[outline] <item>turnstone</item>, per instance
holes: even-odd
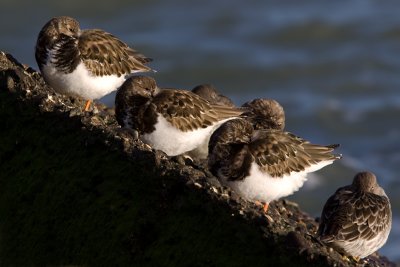
[[[249,109],[249,112],[244,113],[243,116],[247,118],[252,124],[255,130],[267,129],[271,129],[282,130],[285,128],[285,115],[283,107],[276,101],[272,99],[260,98],[261,99],[256,99],[246,102],[241,106]]]
[[[267,210],[269,202],[291,194],[299,189],[307,179],[307,174],[318,170],[342,157],[331,153],[338,145],[321,146],[313,144],[291,133],[273,129],[261,130],[254,130],[251,122],[242,118],[226,121],[210,137],[208,163],[210,171],[225,184],[247,200],[267,203],[263,210]]]
[[[212,104],[217,104],[226,106],[235,107],[234,103],[227,97],[219,93],[213,85],[209,84],[202,84],[197,86],[192,89],[192,92],[200,96],[208,101]]]
[[[170,156],[175,156],[192,150],[208,142],[209,137],[216,128],[223,123],[238,116],[244,112],[241,109],[211,104],[199,96],[189,91],[174,89],[160,89],[153,78],[144,76],[134,76],[127,79],[118,90],[115,103],[117,120],[121,126],[136,129],[139,133],[143,141],[155,148],[163,151]]]
[[[63,94],[80,96],[88,101],[86,108],[88,108],[91,100],[100,98],[115,90],[124,82],[127,77],[133,73],[152,71],[146,64],[152,60],[139,53],[111,34],[99,29],[81,30],[78,21],[70,17],[64,16],[53,18],[44,25],[39,34],[37,41],[35,55],[36,60],[42,74],[46,82],[58,92]]]
[[[195,87],[191,90],[194,93],[198,95],[212,104],[218,105],[222,105],[231,107],[235,107],[234,103],[227,97],[219,93],[215,87],[213,85],[209,84],[202,84]],[[208,145],[209,137],[208,139],[203,145],[198,147],[192,151],[190,151],[187,153],[191,158],[200,159],[204,159],[207,157],[208,153]]]
[[[370,172],[359,172],[354,178],[352,184],[338,189],[327,201],[323,209],[321,217],[321,221],[318,232],[321,241],[341,252],[356,258],[363,258],[368,256],[383,246],[387,239],[391,229],[392,217],[390,202],[384,190],[380,187],[374,174]]]

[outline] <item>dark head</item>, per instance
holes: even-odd
[[[118,90],[118,94],[122,94],[126,97],[133,96],[137,97],[138,96],[149,99],[153,97],[158,91],[158,88],[155,79],[151,77],[145,76],[132,76],[126,80]]]
[[[276,101],[272,99],[255,99],[246,103],[241,106],[250,108],[251,111],[245,114],[249,118],[253,125],[256,130],[266,129],[270,129],[283,130],[285,126],[285,114],[282,106]]]
[[[192,89],[192,92],[202,97],[207,100],[215,99],[219,96],[218,95],[217,91],[213,85],[209,84],[202,84],[197,86]]]
[[[127,118],[132,116],[137,117],[144,114],[138,114],[145,104],[152,99],[152,98],[159,90],[157,86],[156,82],[153,78],[145,76],[132,76],[125,81],[117,91],[115,99],[115,107],[116,117],[118,122],[122,127],[127,126]]]
[[[74,19],[70,17],[64,16],[60,16],[62,17],[57,17],[53,18],[44,25],[39,35],[39,39],[45,37],[49,42],[54,41],[56,41],[61,35],[77,38],[80,34],[80,27],[79,22]]]
[[[236,119],[230,120],[220,126],[212,135],[209,142],[209,151],[211,152],[215,146],[219,145],[242,144],[248,144],[251,140],[253,132],[253,128],[251,124],[246,120],[240,118]]]
[[[56,17],[47,22],[43,27],[39,33],[36,45],[35,57],[39,67],[41,69],[44,64],[46,63],[46,59],[48,54],[48,49],[52,49],[59,41],[70,41],[74,42],[78,38],[80,34],[80,27],[78,22],[74,19],[70,17],[63,16],[61,17]]]
[[[212,104],[219,105],[223,105],[233,107],[235,106],[231,100],[227,97],[220,94],[218,92],[214,86],[210,84],[202,84],[197,86],[192,89],[192,92],[198,95]]]
[[[216,177],[233,180],[242,179],[248,174],[252,160],[252,156],[248,149],[248,144],[250,143],[253,132],[253,127],[247,120],[240,118],[236,119],[230,120],[220,126],[212,135],[209,142],[208,168]]]
[[[377,178],[376,177],[373,173],[369,172],[360,172],[355,175],[352,185],[357,191],[366,192],[368,192],[381,195],[381,191],[383,191],[383,190],[379,185],[377,182]]]

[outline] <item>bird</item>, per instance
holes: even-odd
[[[208,167],[211,173],[219,179],[221,183],[229,187],[243,198],[257,203],[261,202],[265,203],[263,211],[267,212],[269,203],[274,200],[290,195],[302,187],[307,178],[307,174],[318,170],[341,158],[341,155],[332,153],[339,144],[324,146],[313,144],[289,132],[273,129],[267,129],[255,130],[251,122],[242,117],[224,122],[212,135],[209,142]]]
[[[371,172],[366,171],[357,173],[354,177],[352,184],[340,188],[328,199],[323,208],[320,223],[317,234],[320,240],[327,245],[346,255],[351,256],[356,259],[364,258],[375,252],[385,244],[390,233],[392,221],[392,214],[390,202],[383,188],[379,186],[376,176]]]
[[[225,106],[235,107],[235,105],[230,98],[227,97],[219,93],[215,87],[213,85],[209,84],[201,84],[196,86],[190,91],[200,96],[208,101],[212,104],[224,105]]]
[[[212,104],[216,105],[220,105],[232,107],[236,107],[235,106],[231,99],[219,93],[213,85],[209,84],[201,84],[194,87],[191,91],[206,100]],[[190,158],[202,160],[207,158],[208,152],[208,140],[198,147],[193,150],[186,153]]]
[[[272,129],[283,130],[285,126],[285,115],[283,107],[277,101],[273,99],[263,98],[257,98],[246,102],[241,106],[247,109],[247,112],[243,113],[240,117],[245,117],[252,122],[253,126],[256,130],[261,129]],[[200,84],[192,89],[193,93],[197,94],[213,104],[218,104],[228,106],[235,107],[235,105],[230,98],[219,93],[215,87],[210,84]]]
[[[209,137],[216,128],[224,122],[237,117],[243,113],[243,109],[211,104],[206,100],[195,94],[189,91],[170,88],[159,88],[154,78],[146,76],[134,76],[127,79],[117,91],[115,103],[116,118],[119,124],[123,127],[138,130],[141,140],[156,149],[164,151],[169,156],[177,156],[201,146],[207,145]]]
[[[64,16],[51,18],[42,28],[38,36],[35,51],[35,57],[39,68],[45,81],[57,92],[62,94],[78,96],[83,98],[87,101],[85,109],[87,111],[92,100],[100,98],[114,91],[131,75],[138,72],[148,72],[153,70],[145,64],[153,60],[144,56],[113,35],[100,29],[93,29],[81,30],[79,22],[72,17]]]
[[[250,101],[245,102],[241,107],[242,107],[248,110],[240,116],[248,119],[253,125],[254,129],[258,130],[261,129],[272,129],[283,130],[285,126],[285,115],[284,110],[280,103],[273,99],[263,98],[257,98]],[[235,107],[235,105],[231,99],[219,93],[213,85],[209,84],[200,84],[191,90],[208,101],[213,104],[219,104],[227,106]]]
[[[273,99],[263,98],[259,98],[252,100],[245,103],[241,106],[248,109],[248,112],[246,112],[240,117],[244,117],[251,122],[255,130],[267,129],[284,130],[285,126],[285,113],[283,108],[280,103]]]

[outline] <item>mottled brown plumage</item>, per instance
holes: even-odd
[[[152,71],[149,67],[144,64],[152,60],[145,57],[111,34],[99,29],[89,30],[81,30],[78,22],[74,18],[63,16],[54,18],[45,24],[39,34],[37,41],[35,54],[36,60],[45,81],[57,92],[63,94],[82,97],[88,101],[85,110],[89,107],[90,100],[98,99],[116,90],[121,86],[125,79],[134,73]]]
[[[249,200],[268,203],[274,200],[290,195],[301,187],[307,179],[307,174],[318,170],[332,163],[342,156],[331,153],[337,145],[323,146],[313,144],[288,132],[271,129],[254,130],[251,121],[244,118],[238,118],[226,122],[217,129],[210,138],[208,164],[210,171],[224,184],[230,187],[241,196]]]
[[[52,60],[60,71],[68,73],[72,72],[80,62],[78,49],[76,49],[78,42],[78,38],[81,32],[79,23],[75,19],[68,17],[58,17],[52,19],[45,24],[38,35],[35,52],[35,57],[40,70],[42,70],[43,66],[48,62],[49,50],[53,50],[56,46],[59,50],[54,53],[54,59]]]
[[[272,99],[260,98],[244,103],[242,106],[247,108],[250,110],[242,115],[248,119],[251,122],[255,130],[270,129],[283,130],[285,126],[285,114],[282,106],[276,101]]]
[[[219,93],[215,87],[213,85],[209,84],[202,84],[197,86],[192,89],[192,92],[196,94],[210,102],[212,104],[234,107],[235,107],[234,103],[227,97]]]
[[[159,89],[153,78],[142,76],[136,76],[128,79],[117,92],[116,101],[116,112],[118,122],[123,126],[131,127],[139,131],[143,136],[143,140],[164,151],[168,154],[174,154],[173,141],[180,147],[177,151],[185,150],[186,146],[182,143],[188,138],[187,142],[196,142],[189,137],[193,132],[193,139],[199,139],[200,144],[206,142],[213,129],[224,121],[238,116],[243,113],[243,109],[211,104],[208,101],[189,91],[174,89]],[[159,145],[165,141],[161,139],[169,138],[168,137],[172,138],[168,144]],[[165,135],[157,137],[152,136],[159,134],[160,131],[165,131]],[[196,144],[193,148],[185,151],[189,151],[198,147]],[[178,140],[173,140],[172,135]]]
[[[256,163],[260,166],[261,170],[268,173],[273,177],[280,177],[284,175],[288,175],[293,172],[305,171],[309,167],[322,161],[334,160],[339,158],[340,156],[331,153],[339,145],[334,145],[324,146],[313,144],[291,133],[277,130],[258,130],[260,131],[255,131],[252,137],[252,141],[249,145],[249,149],[255,159]]]
[[[134,71],[146,72],[151,70],[148,66],[144,65],[152,60],[144,56],[111,34],[99,29],[94,29],[92,30],[84,30],[79,37],[78,42],[78,48],[82,60],[87,68],[96,76],[111,75],[115,74],[119,76],[126,74],[129,74]]]
[[[247,121],[243,119],[234,119],[223,124],[212,134],[209,143],[209,148],[208,165],[210,170],[216,177],[233,181],[236,180],[241,180],[248,176],[250,171],[250,166],[254,159],[250,151],[249,146],[254,131],[252,125]]]
[[[60,72],[71,73],[79,62],[83,62],[93,76],[114,75],[120,76],[140,71],[143,72],[152,70],[144,64],[152,60],[145,57],[111,34],[99,29],[89,30],[81,30],[78,22],[74,18],[63,16],[54,18],[45,24],[38,36],[35,55],[38,65],[41,70],[46,63],[51,50],[55,50],[55,54],[52,60]]]
[[[392,214],[389,200],[384,191],[379,185],[374,174],[369,172],[361,172],[356,175],[351,185],[339,188],[327,201],[323,209],[318,234],[321,240],[341,252],[351,256],[363,258],[371,254],[383,246],[386,241],[390,231],[391,227]]]
[[[211,169],[216,173],[214,164],[226,169],[230,169],[229,180],[243,179],[248,175],[248,171],[238,172],[237,169],[242,169],[241,165],[248,162],[242,162],[239,158],[249,158],[237,154],[237,151],[251,155],[252,161],[258,165],[261,171],[277,178],[296,172],[304,171],[312,165],[317,164],[322,161],[328,161],[340,158],[339,155],[332,154],[333,150],[339,145],[322,146],[313,144],[291,133],[273,129],[255,130],[250,121],[243,119],[236,119],[224,123],[220,128],[215,131],[210,140],[209,147]]]
[[[197,128],[205,128],[219,121],[233,117],[238,116],[244,112],[239,109],[219,105],[211,104],[207,101],[199,96],[189,91],[172,89],[164,89],[153,98],[152,102],[157,108],[157,112],[161,114],[171,123],[177,128],[184,132],[193,130]]]
[[[118,90],[115,99],[115,106],[116,118],[119,124],[123,127],[131,128],[140,131],[140,133],[147,133],[155,130],[154,126],[157,121],[157,114],[155,105],[150,105],[150,100],[159,90],[155,81],[153,78],[149,78],[145,76],[135,76],[126,80]]]

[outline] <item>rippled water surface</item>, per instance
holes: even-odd
[[[185,1],[181,0],[163,1],[159,0],[141,1],[83,1],[71,0],[67,2],[45,1],[32,1],[25,3],[21,1],[2,0],[0,14],[0,49],[10,52],[19,60],[36,68],[33,52],[37,34],[45,22],[53,16],[66,15],[76,17],[81,23],[82,28],[101,28],[113,33],[149,57],[155,58],[151,66],[158,71],[155,75],[159,85],[190,89],[199,83],[212,83],[222,92],[230,97],[238,104],[257,97],[275,98],[284,106],[287,118],[287,129],[314,142],[323,144],[341,143],[340,152],[345,156],[342,160],[311,176],[305,187],[291,197],[312,215],[318,216],[327,198],[339,187],[350,183],[355,173],[361,170],[373,171],[391,199],[395,220],[389,241],[380,251],[392,259],[400,261],[400,68],[400,2],[359,0],[355,1],[268,1],[262,0],[240,1]],[[109,96],[102,100],[111,105],[114,97]]]

